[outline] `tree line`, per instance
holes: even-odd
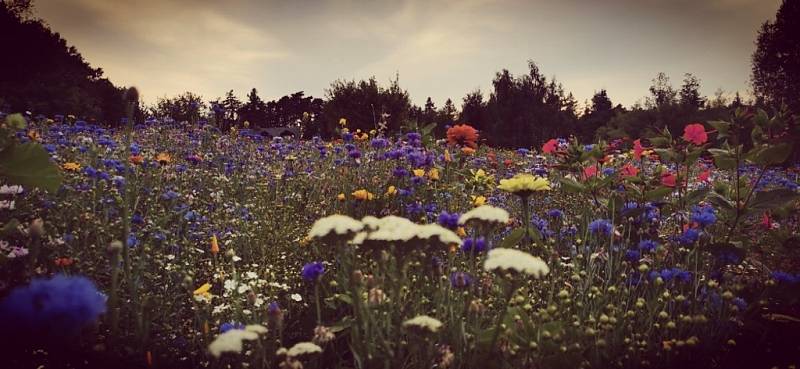
[[[399,75],[383,86],[374,77],[364,80],[336,80],[327,88],[322,98],[307,96],[302,90],[274,100],[264,101],[253,87],[242,102],[231,89],[216,99],[208,100],[192,92],[158,99],[152,106],[140,106],[139,117],[151,116],[167,120],[194,122],[205,119],[225,130],[235,126],[257,128],[292,126],[301,128],[304,136],[334,137],[343,117],[352,130],[394,132],[411,130],[432,124],[438,136],[442,136],[447,127],[457,123],[467,123],[480,130],[483,142],[500,147],[532,147],[554,137],[575,136],[585,141],[601,138],[642,137],[665,126],[675,133],[688,122],[703,121],[726,118],[733,109],[747,105],[777,109],[785,104],[793,114],[800,114],[800,0],[784,0],[774,21],[765,22],[757,33],[757,48],[752,57],[752,75],[753,99],[745,102],[738,92],[732,98],[718,90],[712,98],[700,94],[701,80],[687,72],[677,88],[664,72],[656,75],[643,101],[627,107],[614,103],[608,91],[602,88],[581,105],[555,77],[547,78],[534,61],[529,61],[527,73],[516,76],[504,69],[495,74],[489,91],[472,90],[458,102],[448,99],[438,108],[430,96],[422,107],[414,105],[407,91],[400,87]],[[45,114],[69,113],[116,125],[123,112],[122,91],[105,78],[101,69],[91,67],[73,47],[41,21],[31,17],[30,0],[3,0],[0,4],[0,33],[5,54],[12,57],[0,58],[0,111],[29,110]],[[792,126],[798,132],[796,121]]]

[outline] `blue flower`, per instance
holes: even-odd
[[[478,238],[468,238],[464,240],[461,247],[461,251],[467,254],[477,254],[483,252],[487,250],[487,243],[484,237],[480,237]]]
[[[322,262],[310,262],[312,263],[305,264],[302,269],[301,274],[303,279],[310,282],[318,280],[322,275],[326,271]]]
[[[771,274],[771,276],[774,280],[779,283],[794,284],[800,283],[800,274],[793,274],[785,272],[780,271],[776,271]]]
[[[82,328],[96,320],[98,316],[106,311],[106,296],[99,291],[91,280],[81,276],[71,276],[57,275],[49,279],[33,279],[29,285],[14,289],[0,304],[0,325],[3,329],[0,335],[11,335],[16,339],[29,337],[37,342],[59,338],[67,338],[78,334]]]
[[[472,277],[468,273],[462,272],[453,272],[450,276],[450,282],[452,287],[456,289],[465,289],[472,285]]]
[[[564,214],[562,210],[558,209],[551,209],[547,211],[547,215],[554,218],[562,218]]]
[[[597,235],[610,235],[613,228],[609,220],[605,219],[596,219],[589,224],[589,229],[592,234]]]
[[[241,323],[235,322],[226,322],[220,325],[220,333],[224,333],[226,332],[234,329],[243,330],[245,329],[245,325]]]
[[[460,215],[457,213],[449,213],[443,210],[438,217],[438,223],[444,227],[454,229],[458,227],[458,222]]]
[[[710,206],[703,206],[701,207],[695,206],[692,211],[691,217],[691,221],[696,223],[702,227],[706,227],[715,223],[717,219],[716,217],[714,208]]]
[[[685,246],[689,246],[694,244],[699,239],[700,233],[696,228],[688,228],[683,234],[678,237],[678,241],[681,245]]]
[[[654,241],[650,240],[641,240],[638,245],[639,250],[649,252],[655,251],[658,247],[658,243]]]
[[[633,262],[634,262],[638,261],[641,257],[641,252],[638,250],[628,250],[625,255],[625,257],[628,261]]]

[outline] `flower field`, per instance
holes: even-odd
[[[234,368],[557,368],[786,367],[799,364],[800,282],[797,167],[787,163],[795,145],[784,138],[788,117],[741,109],[728,120],[686,124],[683,132],[664,131],[652,136],[588,144],[557,137],[536,148],[497,149],[481,144],[481,134],[465,123],[448,128],[447,137],[432,137],[428,131],[395,133],[350,131],[344,118],[335,140],[264,137],[243,127],[222,133],[207,121],[194,125],[164,124],[154,119],[112,130],[67,117],[39,118],[8,115],[2,127],[2,228],[0,236],[0,336],[10,367],[71,367]]]

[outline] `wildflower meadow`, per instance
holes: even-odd
[[[6,367],[53,366],[257,368],[629,368],[797,366],[800,281],[798,265],[798,167],[786,163],[795,143],[785,139],[787,115],[740,108],[726,121],[688,122],[679,133],[665,129],[655,136],[586,143],[573,138],[554,138],[535,148],[497,149],[481,144],[481,133],[465,122],[451,126],[441,138],[424,129],[399,133],[351,131],[344,116],[333,140],[266,137],[243,126],[222,132],[213,122],[200,119],[194,124],[131,119],[114,130],[72,118],[6,114],[1,130],[2,214],[0,329]]]

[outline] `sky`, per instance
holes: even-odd
[[[628,106],[644,99],[657,72],[665,72],[677,89],[687,71],[701,79],[701,93],[712,97],[717,89],[746,93],[757,32],[762,22],[773,19],[781,0],[530,0],[526,1],[454,0],[382,0],[360,1],[336,0],[34,0],[34,14],[45,21],[116,85],[136,86],[146,102],[188,91],[199,93],[207,100],[223,96],[229,89],[242,99],[254,86],[265,101],[298,91],[321,98],[334,79],[365,79],[372,76],[385,85],[398,75],[400,86],[408,91],[414,103],[421,105],[429,95],[440,108],[449,97],[459,106],[467,92],[479,89],[488,97],[495,73],[505,68],[515,75],[527,74],[527,60],[534,60],[546,76],[555,78],[582,103],[600,89],[606,89],[613,102]]]

